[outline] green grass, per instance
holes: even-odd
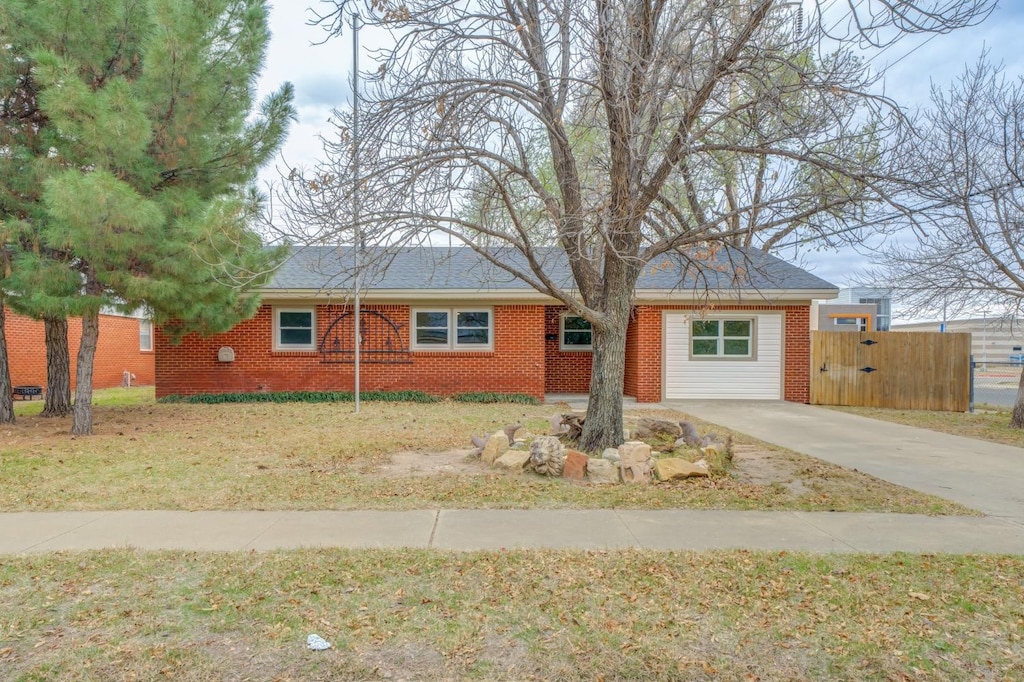
[[[146,553],[125,550],[6,558],[0,568],[0,676],[9,680],[312,680],[316,679],[623,680],[1024,680],[1024,624],[1020,598],[1024,558],[995,556],[835,555],[747,552],[678,553],[525,551],[462,553],[419,550],[381,551],[314,550],[266,553]],[[318,633],[335,647],[315,654],[304,647],[309,633]]]
[[[460,393],[452,397],[455,402],[478,403],[507,403],[516,404],[539,405],[540,401],[529,395],[514,393],[478,392]]]
[[[170,395],[160,399],[162,403],[212,404],[237,403],[335,403],[339,402],[348,403],[354,402],[354,392],[320,391],[290,391],[288,392],[272,392],[197,394],[188,396]],[[364,401],[383,402],[402,402],[431,403],[438,402],[438,398],[429,395],[421,391],[397,391],[393,392],[375,391],[365,391],[360,393],[360,399]]]
[[[91,403],[94,407],[107,408],[113,408],[130,407],[154,403],[155,388],[151,386],[140,386],[142,387],[98,389],[94,391]],[[39,415],[42,411],[44,404],[44,400],[39,399],[30,401],[14,401],[15,416],[30,416]]]

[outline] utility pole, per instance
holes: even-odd
[[[353,117],[352,128],[353,132],[352,189],[353,252],[354,274],[354,412],[359,413],[360,407],[361,311],[360,290],[361,286],[360,263],[362,244],[360,221],[360,177],[359,88],[359,26],[360,18],[358,13],[352,13],[353,42]]]

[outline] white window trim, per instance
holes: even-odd
[[[410,309],[410,349],[419,352],[449,352],[453,351],[462,352],[492,352],[494,347],[494,313],[492,307],[466,306],[449,308],[443,307],[419,307]],[[416,340],[416,314],[424,312],[442,312],[448,314],[447,343],[443,345],[439,344],[418,344]],[[456,327],[458,313],[472,313],[481,312],[488,314],[488,344],[459,344],[457,340]]]
[[[154,337],[154,326],[152,320],[144,319],[139,318],[139,347],[141,352],[153,352]],[[144,326],[148,326],[148,346],[143,343],[144,338],[143,331]]]
[[[565,343],[565,321],[567,317],[582,317],[564,311],[560,316],[559,325],[559,350],[565,352],[592,352],[593,348],[593,343],[584,345],[574,345]],[[593,341],[593,330],[591,327],[591,341]],[[571,330],[574,331],[584,331],[582,330]]]
[[[273,309],[273,347],[275,351],[305,351],[316,350],[317,338],[317,317],[315,308],[309,307],[282,307]],[[311,316],[311,344],[282,344],[280,341],[280,319],[281,313],[309,313]]]
[[[717,316],[690,320],[689,339],[689,355],[691,360],[700,361],[751,361],[757,359],[757,322],[756,317],[736,316]],[[693,349],[694,339],[700,339],[709,340],[714,337],[694,337],[692,323],[696,321],[720,321],[720,333],[716,338],[718,342],[717,347],[718,353],[713,355],[694,354]],[[750,322],[750,337],[724,337],[724,322],[730,321]],[[748,338],[748,355],[724,355],[724,342],[726,338],[733,339]]]

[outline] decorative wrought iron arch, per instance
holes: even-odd
[[[372,364],[411,364],[412,357],[407,345],[403,340],[398,325],[385,315],[377,311],[369,310],[360,310],[360,362]],[[352,310],[341,314],[332,321],[321,338],[318,349],[321,355],[321,362],[327,364],[354,363],[354,323]]]

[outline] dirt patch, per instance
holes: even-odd
[[[376,466],[368,475],[381,478],[426,477],[450,475],[479,476],[496,473],[494,469],[483,464],[471,448],[457,448],[440,452],[418,451],[402,451],[390,455],[387,461]],[[801,473],[806,471],[807,462],[790,457],[785,453],[769,451],[755,445],[736,444],[734,448],[734,458],[731,476],[739,482],[757,485],[780,485],[793,495],[798,496],[811,492],[802,479]]]
[[[801,465],[792,458],[783,453],[767,451],[754,445],[733,444],[733,467],[732,476],[740,482],[758,485],[780,485],[796,497],[811,492],[799,475]]]
[[[491,468],[484,465],[478,457],[473,456],[474,448],[458,448],[440,452],[428,452],[404,451],[392,454],[387,462],[380,464],[369,475],[383,478],[404,477],[426,477],[444,475],[482,475],[495,472]]]

